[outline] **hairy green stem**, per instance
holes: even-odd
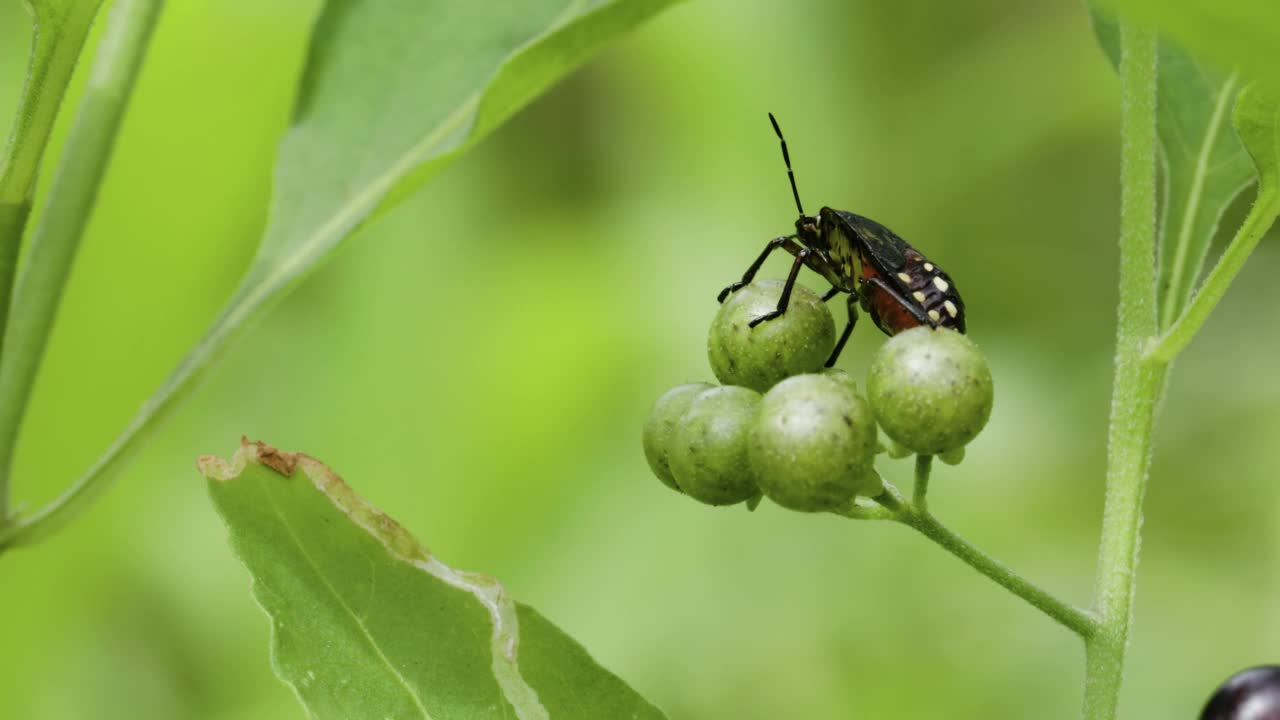
[[[913,503],[905,503],[895,487],[886,483],[885,492],[874,499],[890,512],[887,518],[914,529],[979,572],[1027,602],[1075,633],[1087,639],[1099,630],[1097,622],[1089,612],[1066,603],[1023,577],[945,526],[930,513]],[[924,465],[926,477],[928,462],[917,459],[917,471]]]
[[[929,455],[917,455],[915,463],[915,473],[912,504],[922,512],[927,510],[927,494],[933,457]]]
[[[4,334],[21,240],[30,212],[35,183],[60,105],[101,0],[82,0],[64,5],[25,2],[33,18],[33,33],[25,81],[15,112],[14,119],[0,156],[0,340]],[[0,491],[0,520],[5,516],[5,496]]]
[[[31,210],[31,204],[29,197],[11,202],[0,200],[0,355],[3,351],[3,337],[7,321],[14,277],[16,273],[18,256],[24,229]],[[0,492],[0,522],[6,515],[5,506],[6,498]]]
[[[1243,266],[1248,257],[1280,215],[1280,195],[1271,184],[1260,185],[1256,200],[1244,222],[1188,306],[1162,337],[1148,348],[1146,356],[1149,361],[1167,364],[1186,347],[1205,322]]]
[[[887,508],[882,506],[870,506],[851,502],[847,505],[830,511],[834,514],[844,517],[857,520],[895,520],[895,514]]]
[[[1152,31],[1124,22],[1121,27],[1122,49],[1120,68],[1122,96],[1121,127],[1122,140],[1121,173],[1120,283],[1115,368],[1109,435],[1105,501],[1093,611],[1100,623],[1099,631],[1086,639],[1086,674],[1083,715],[1086,720],[1115,720],[1132,616],[1142,508],[1149,469],[1155,416],[1164,385],[1167,364],[1144,358],[1145,347],[1157,331],[1155,251],[1156,221],[1156,35]]]
[[[18,432],[73,260],[96,198],[99,185],[110,158],[116,134],[162,4],[161,0],[118,0],[112,8],[107,27],[38,227],[32,237],[28,256],[14,292],[14,317],[4,333],[3,356],[0,360],[0,497],[7,497],[9,479]]]

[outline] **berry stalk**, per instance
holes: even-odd
[[[920,512],[927,512],[927,494],[933,459],[933,455],[917,455],[915,463],[915,473],[912,503]]]
[[[1048,616],[1087,640],[1099,631],[1099,623],[1089,612],[1065,602],[1023,577],[946,526],[926,510],[913,503],[906,503],[894,487],[886,483],[885,492],[874,499],[891,513],[888,519],[898,522],[917,531],[979,572],[1043,612]]]

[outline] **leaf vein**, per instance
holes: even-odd
[[[409,695],[425,720],[431,720],[431,716],[423,704],[419,695],[387,657],[361,617],[344,601],[341,595],[329,581],[297,535],[272,493],[268,490],[266,494],[274,513],[303,557],[314,572],[316,576],[330,593],[338,604],[352,619],[360,630],[371,648]]]
[[[1188,193],[1187,204],[1181,219],[1170,280],[1172,291],[1165,297],[1164,320],[1166,325],[1171,322],[1177,309],[1185,301],[1184,285],[1192,282],[1186,278],[1188,258],[1194,221],[1198,212],[1208,173],[1209,157],[1221,130],[1228,99],[1232,96],[1237,78],[1233,73],[1223,84],[1216,97],[1213,112],[1200,144],[1196,167]]]

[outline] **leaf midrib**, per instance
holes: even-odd
[[[307,550],[280,507],[273,493],[268,489],[265,493],[272,510],[307,563],[321,582],[337,602],[356,624],[372,649],[413,700],[424,720],[432,720],[419,695],[385,655],[376,639],[372,636],[364,622],[344,600],[335,587],[331,584]]]
[[[196,345],[180,362],[177,368],[156,393],[146,400],[140,410],[107,449],[81,477],[51,504],[32,515],[0,531],[0,546],[32,527],[51,522],[55,516],[70,513],[75,502],[87,496],[100,475],[128,450],[154,418],[224,345],[227,337],[288,281],[323,242],[327,233],[340,232],[345,223],[365,210],[365,204],[374,204],[397,181],[416,166],[422,153],[430,153],[476,107],[483,94],[483,89],[473,93],[428,134],[361,192],[355,195],[292,252],[279,261],[267,275],[253,284],[240,300],[230,305]],[[254,270],[265,262],[261,253],[246,274],[246,280],[253,278]]]
[[[1208,174],[1208,163],[1215,140],[1220,132],[1228,98],[1234,89],[1237,79],[1236,73],[1232,73],[1224,82],[1215,99],[1214,111],[1201,142],[1187,202],[1180,225],[1171,274],[1170,291],[1165,298],[1165,305],[1162,309],[1163,324],[1167,326],[1172,320],[1183,293],[1183,286],[1194,220],[1198,212]]]

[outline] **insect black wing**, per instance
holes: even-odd
[[[846,211],[834,210],[833,214],[847,235],[857,239],[865,259],[875,264],[881,274],[892,275],[906,264],[909,245],[893,231],[871,219]]]

